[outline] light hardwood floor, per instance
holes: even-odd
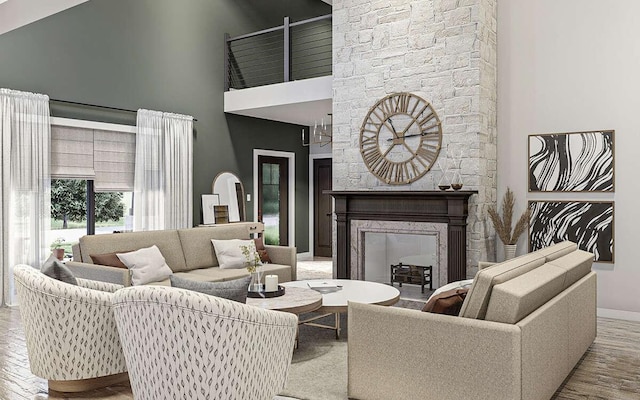
[[[598,338],[553,398],[559,400],[640,400],[640,323],[619,320],[598,318]],[[66,396],[55,392],[47,393],[47,382],[30,373],[24,335],[18,308],[0,308],[0,394],[0,400],[47,399],[108,399],[112,400],[132,399],[131,389],[125,384],[81,394]]]

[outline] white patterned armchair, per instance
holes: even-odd
[[[178,288],[154,286],[135,286],[119,290],[114,296],[114,311],[124,350],[134,397],[138,400],[177,399],[258,400],[271,400],[276,394],[284,389],[291,361],[298,322],[296,315],[266,310],[220,298]]]
[[[50,278],[31,266],[19,265],[14,268],[14,273],[31,370],[37,376],[49,380],[49,389],[64,392],[78,392],[127,381],[126,364],[112,309],[112,293],[123,286],[109,283],[81,279],[77,279],[78,287]]]

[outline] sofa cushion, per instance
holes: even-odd
[[[222,269],[218,267],[210,267],[212,268],[207,268],[192,270],[185,273],[184,274],[201,276],[203,281],[207,281],[211,282],[222,281],[237,279],[242,277],[249,276],[249,272],[245,269]]]
[[[459,313],[467,293],[468,289],[463,289],[457,288],[444,291],[441,292],[430,297],[430,298],[422,309],[423,312],[427,312],[457,316]]]
[[[590,272],[593,263],[594,257],[592,253],[580,250],[577,250],[568,254],[549,262],[552,265],[562,268],[567,272],[564,284],[564,288],[567,288],[572,285]]]
[[[467,318],[484,319],[491,294],[494,285],[500,284],[530,271],[544,264],[545,260],[544,256],[534,253],[530,253],[478,271],[463,304],[459,315]]]
[[[73,285],[78,285],[77,280],[74,275],[68,267],[58,260],[56,256],[52,254],[41,266],[41,272],[51,278]]]
[[[193,280],[181,278],[176,276],[170,276],[171,286],[194,291],[209,295],[223,298],[242,303],[246,303],[248,287],[251,280],[251,276],[247,276],[242,278],[220,282],[201,282]]]
[[[127,250],[125,251],[119,251],[101,254],[91,254],[90,256],[94,264],[109,266],[126,269],[128,267],[117,257],[117,253],[127,253],[133,250]]]
[[[513,324],[518,322],[564,290],[566,270],[551,264],[547,263],[524,274],[503,283],[494,286],[487,309],[485,320]]]
[[[161,230],[159,231],[152,231],[119,233],[99,235],[87,235],[80,238],[80,245],[83,262],[91,263],[90,254],[100,254],[120,251],[124,249],[136,249],[145,248],[156,245],[164,257],[167,264],[174,272],[178,272],[187,270],[185,260],[177,230]]]
[[[248,228],[244,225],[235,225],[232,223],[211,227],[202,227],[185,229],[181,229],[177,231],[184,254],[186,265],[185,270],[191,270],[216,266],[220,266],[212,244],[211,239],[218,239],[222,240],[231,239],[250,239]]]
[[[201,275],[205,280],[212,281],[226,281],[250,275],[246,269],[221,269],[218,267],[213,267],[211,268],[206,268],[194,270],[184,273],[176,274],[179,276],[183,276],[180,274],[191,275]],[[286,265],[274,264],[265,264],[260,267],[263,276],[270,274],[278,275],[278,282],[288,282],[292,280],[291,273],[291,267]]]
[[[539,254],[544,256],[546,261],[547,262],[551,261],[577,250],[577,244],[570,241],[563,241],[541,249],[532,253]]]
[[[131,281],[133,285],[142,285],[163,280],[170,277],[173,272],[168,266],[162,254],[156,245],[126,253],[117,253],[118,258],[127,266],[131,273]]]

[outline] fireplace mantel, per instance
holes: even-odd
[[[335,198],[335,211],[337,222],[336,258],[337,278],[349,279],[351,275],[350,242],[351,244],[350,224],[352,220],[377,220],[400,221],[433,222],[448,223],[448,282],[466,279],[466,222],[468,214],[468,199],[478,191],[325,191]]]

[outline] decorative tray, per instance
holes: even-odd
[[[279,297],[285,294],[285,287],[278,285],[278,290],[274,291],[252,291],[250,289],[247,293],[247,297],[254,298],[268,298]]]

